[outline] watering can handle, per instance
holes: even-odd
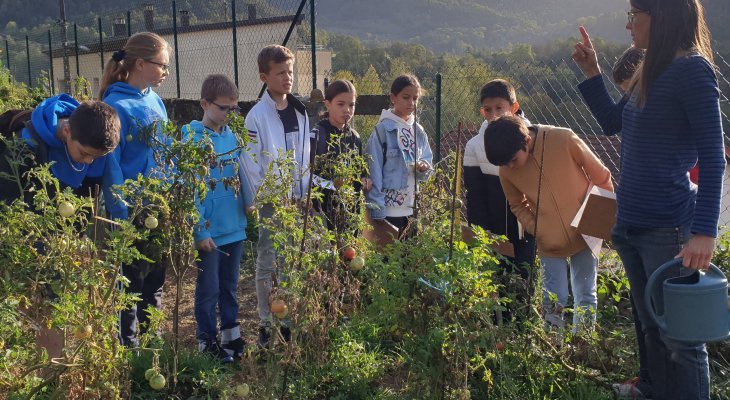
[[[666,323],[662,317],[664,317],[656,314],[652,301],[652,296],[654,292],[660,284],[663,284],[663,280],[660,280],[666,270],[673,267],[682,267],[683,258],[675,258],[663,264],[656,270],[652,274],[649,279],[645,288],[644,299],[647,310],[649,315],[662,330],[666,330]],[[724,277],[723,272],[718,267],[711,263],[705,273]]]

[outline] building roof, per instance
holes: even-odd
[[[178,24],[177,29],[178,35],[183,34],[208,31],[231,29],[231,22],[227,22],[207,23],[203,24],[184,26]],[[294,21],[295,15],[282,16],[251,19],[236,21],[236,26],[241,27],[271,24]],[[104,39],[102,49],[105,53],[120,50],[124,45],[129,37],[122,36],[120,37],[109,37]],[[100,42],[94,42],[83,44],[88,50],[84,50],[82,54],[97,53],[100,51]],[[159,29],[155,29],[151,31],[162,36],[174,34],[172,26]],[[63,48],[54,48],[52,54],[53,58],[63,57]],[[297,24],[301,24],[304,16],[300,15],[296,22]],[[72,46],[68,50],[70,55],[74,54]],[[48,54],[47,50],[42,53]]]

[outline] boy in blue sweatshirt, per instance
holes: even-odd
[[[0,117],[3,136],[9,138],[13,135],[18,135],[23,141],[23,145],[17,154],[0,141],[0,201],[9,204],[18,199],[22,199],[26,204],[31,205],[36,192],[32,190],[36,183],[25,173],[38,165],[51,164],[50,172],[59,182],[61,190],[70,186],[76,195],[88,195],[87,184],[90,179],[98,179],[102,175],[94,176],[94,171],[103,175],[114,160],[109,154],[119,143],[120,122],[115,109],[101,102],[93,101],[80,103],[66,93],[43,100],[29,115],[25,111],[17,112],[9,111]],[[46,350],[50,358],[61,357],[64,344],[63,332],[55,328],[49,328],[45,321],[37,321],[41,328],[36,337],[37,345]],[[11,162],[18,154],[25,162],[14,170]],[[101,182],[108,184],[110,180],[105,177]],[[20,132],[14,129],[23,126]]]
[[[227,124],[229,113],[241,111],[237,104],[238,90],[234,83],[224,75],[209,75],[202,84],[200,104],[204,111],[202,121],[193,120],[183,130],[185,137],[197,142],[207,140],[212,142],[217,159],[211,165],[208,184],[210,188],[198,208],[200,219],[194,233],[199,260],[194,307],[200,351],[211,353],[226,364],[243,355],[244,347],[238,320],[237,286],[247,223],[246,206],[252,204],[252,193],[247,186],[247,178],[239,179],[238,161],[241,151],[236,137]],[[221,340],[219,345],[217,328],[216,305],[220,313]],[[241,182],[237,186],[231,180]]]
[[[59,180],[62,188],[71,187],[77,195],[88,195],[81,184],[85,181],[101,178],[108,169],[108,164],[115,161],[109,155],[119,142],[120,122],[116,111],[111,107],[101,102],[88,102],[80,103],[67,94],[62,94],[44,100],[32,112],[29,119],[22,122],[23,127],[20,136],[25,143],[28,154],[33,156],[32,160],[28,157],[26,165],[21,165],[16,178],[0,176],[0,200],[9,203],[18,198],[23,198],[27,204],[32,204],[33,193],[29,190],[33,183],[23,173],[36,166],[51,162],[50,173]],[[13,175],[7,153],[11,151],[1,144],[2,152],[0,156],[0,171]],[[17,115],[16,118],[23,119],[24,115]],[[105,178],[104,183],[108,184],[109,180]],[[3,132],[9,136],[12,132]]]

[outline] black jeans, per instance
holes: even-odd
[[[159,264],[152,264],[143,261],[139,261],[134,264],[127,265],[123,265],[122,270],[123,276],[129,280],[129,286],[124,289],[128,293],[136,293],[140,298],[140,300],[120,313],[120,329],[121,343],[126,346],[131,347],[136,347],[139,345],[138,334],[144,333],[148,322],[147,307],[152,306],[160,310],[162,306],[163,287],[165,280],[165,269],[164,265]]]

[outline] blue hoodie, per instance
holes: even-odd
[[[253,202],[253,193],[247,178],[239,175],[243,170],[240,165],[236,168],[241,150],[232,153],[219,156],[216,161],[209,169],[209,186],[206,197],[198,206],[200,220],[194,232],[195,242],[200,241],[211,237],[217,246],[221,246],[246,239],[245,231],[247,224],[247,218],[245,212],[245,207]],[[238,146],[237,139],[228,126],[224,126],[219,133],[205,127],[200,121],[195,120],[182,128],[183,137],[198,142],[209,136],[216,154],[228,153]],[[240,190],[237,194],[233,188],[224,184],[225,179],[236,181],[240,181]]]
[[[150,88],[142,91],[124,82],[115,82],[105,90],[103,101],[115,108],[119,115],[121,125],[119,145],[113,153],[118,164],[117,168],[111,168],[111,178],[114,185],[122,184],[126,179],[136,179],[139,174],[147,176],[155,165],[152,150],[149,145],[148,134],[158,134],[160,129],[160,123],[168,120],[166,109],[160,97]],[[119,202],[107,200],[107,208],[112,217],[124,219],[128,217],[127,206]],[[105,192],[105,199],[113,199],[111,193]]]
[[[39,137],[46,143],[48,151],[48,162],[53,163],[50,168],[53,175],[63,184],[75,189],[79,187],[84,179],[88,176],[100,176],[104,173],[104,169],[109,155],[98,158],[90,165],[74,162],[68,153],[66,146],[56,135],[59,120],[68,118],[79,105],[79,102],[67,94],[62,94],[48,98],[39,104],[31,114],[31,122]],[[33,147],[33,141],[26,127],[22,132],[22,137]]]

